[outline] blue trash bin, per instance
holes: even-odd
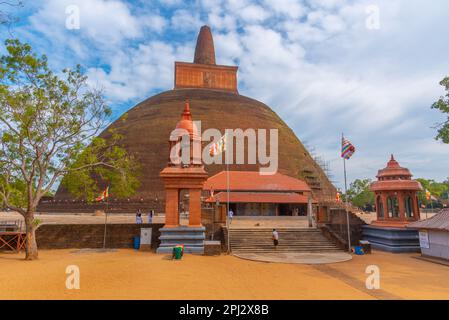
[[[133,239],[133,245],[134,249],[138,250],[140,247],[140,236],[134,236]]]

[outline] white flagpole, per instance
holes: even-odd
[[[230,210],[229,197],[229,166],[228,162],[226,166],[227,174],[227,216],[228,226],[227,230],[228,234],[228,253],[230,253],[230,219],[229,214]]]
[[[225,136],[226,154],[226,161],[227,181],[227,217],[228,225],[227,229],[228,235],[228,247],[227,249],[229,254],[230,252],[230,219],[229,215],[230,209],[230,193],[229,195],[230,190],[230,186],[229,167],[229,160],[228,151],[229,147],[228,142],[228,138],[226,135],[227,134],[225,131]]]
[[[344,176],[345,196],[345,206],[347,222],[348,243],[348,252],[351,253],[351,245],[350,226],[349,214],[348,205],[347,184],[346,165],[346,160],[343,156],[344,172]],[[342,145],[343,147],[343,142],[344,136],[342,132],[342,134]]]
[[[106,198],[106,202],[105,219],[104,232],[103,249],[105,249],[106,245],[106,239],[107,223],[107,219],[108,215],[107,210],[108,212],[108,197]]]

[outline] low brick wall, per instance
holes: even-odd
[[[222,246],[221,241],[205,241],[204,244],[204,255],[209,256],[220,255],[222,251]]]
[[[338,235],[340,239],[344,240],[345,246],[347,246],[347,240],[348,236],[347,227],[347,222],[346,211],[343,209],[331,209],[329,222],[325,224],[332,232]],[[366,225],[366,223],[356,215],[349,211],[349,215],[351,238],[351,245],[359,245],[359,241],[362,240],[362,226]]]
[[[78,248],[103,248],[104,225],[100,224],[45,224],[40,226],[36,231],[37,244],[40,249],[55,249]],[[133,248],[133,236],[140,236],[140,228],[152,228],[152,249],[156,249],[159,245],[159,238],[160,234],[159,230],[164,224],[107,224],[106,248]]]

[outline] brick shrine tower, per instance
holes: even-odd
[[[377,177],[379,180],[372,183],[370,189],[375,193],[377,220],[372,223],[373,225],[395,227],[405,227],[407,224],[420,219],[420,214],[418,202],[418,191],[422,191],[422,187],[419,182],[411,179],[412,175],[408,169],[401,167],[391,154],[391,158],[384,169],[379,170]]]
[[[370,188],[375,194],[376,209],[377,219],[369,225],[363,226],[363,238],[371,242],[372,246],[377,249],[392,252],[416,252],[420,250],[418,234],[416,230],[412,230],[405,228],[409,223],[420,220],[420,214],[418,202],[418,191],[422,190],[421,184],[417,181],[411,179],[412,175],[408,169],[401,167],[391,154],[391,158],[386,167],[378,171],[377,180],[371,184]]]
[[[187,100],[180,120],[170,135],[169,144],[169,160],[167,166],[161,171],[160,176],[164,183],[166,200],[165,207],[165,215],[166,219],[164,227],[160,229],[161,233],[160,239],[161,243],[157,251],[159,253],[171,253],[175,245],[184,245],[185,252],[192,253],[204,253],[205,227],[202,226],[201,217],[201,194],[205,180],[207,179],[208,175],[203,166],[201,158],[201,135],[194,123],[190,111],[190,105]],[[188,190],[189,198],[189,221],[187,226],[180,226],[180,220],[179,210],[180,204],[180,195],[182,190]]]

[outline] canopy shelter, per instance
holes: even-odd
[[[206,202],[210,203],[225,204],[229,201],[230,207],[236,216],[290,216],[307,215],[307,207],[309,200],[316,203],[312,196],[311,190],[306,182],[278,173],[271,175],[262,175],[256,171],[230,171],[228,176],[227,171],[223,171],[209,178],[204,185],[204,190],[209,192]]]

